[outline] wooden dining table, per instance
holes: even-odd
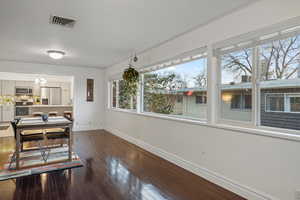
[[[60,117],[49,117],[47,121],[43,121],[41,117],[27,117],[21,118],[17,124],[16,125],[16,169],[20,169],[20,150],[21,144],[20,140],[21,136],[20,134],[24,131],[29,130],[39,130],[43,131],[44,134],[46,134],[46,130],[54,128],[64,128],[62,129],[69,128],[68,150],[68,160],[72,161],[72,146],[73,142],[72,129],[72,121],[69,120],[63,117],[58,116]]]

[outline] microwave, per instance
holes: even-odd
[[[17,96],[20,95],[33,95],[33,89],[30,87],[16,87],[15,93]]]

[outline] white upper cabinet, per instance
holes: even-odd
[[[58,82],[49,82],[45,85],[48,87],[60,87],[60,83]]]
[[[6,105],[2,106],[2,121],[12,121],[14,119],[14,115],[15,109],[14,105]]]
[[[60,86],[62,90],[62,105],[69,105],[71,103],[70,100],[71,102],[70,83],[60,83]]]
[[[15,91],[16,81],[10,80],[2,80],[2,86],[1,84],[2,91],[2,95],[5,96],[13,96],[15,95]]]
[[[33,89],[33,95],[36,96],[40,96],[40,85],[38,84],[34,84]]]

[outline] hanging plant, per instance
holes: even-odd
[[[139,78],[139,72],[131,65],[132,59],[135,62],[139,61],[138,60],[137,56],[135,54],[134,58],[131,58],[130,60],[129,67],[126,69],[125,70],[123,74],[123,80],[125,81],[125,85],[124,85],[126,93],[131,96],[137,95],[136,94],[138,86]]]
[[[131,96],[137,95],[136,94],[138,86],[139,78],[139,73],[132,65],[128,65],[130,66],[124,71],[123,76],[123,80],[125,81],[125,85],[124,86],[127,94],[129,94]]]

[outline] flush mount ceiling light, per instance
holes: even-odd
[[[35,81],[36,84],[46,84],[47,82],[48,81],[44,78],[36,78]]]
[[[53,59],[62,59],[65,54],[65,52],[61,51],[54,50],[51,50],[47,51],[47,52],[50,58],[51,57]]]

